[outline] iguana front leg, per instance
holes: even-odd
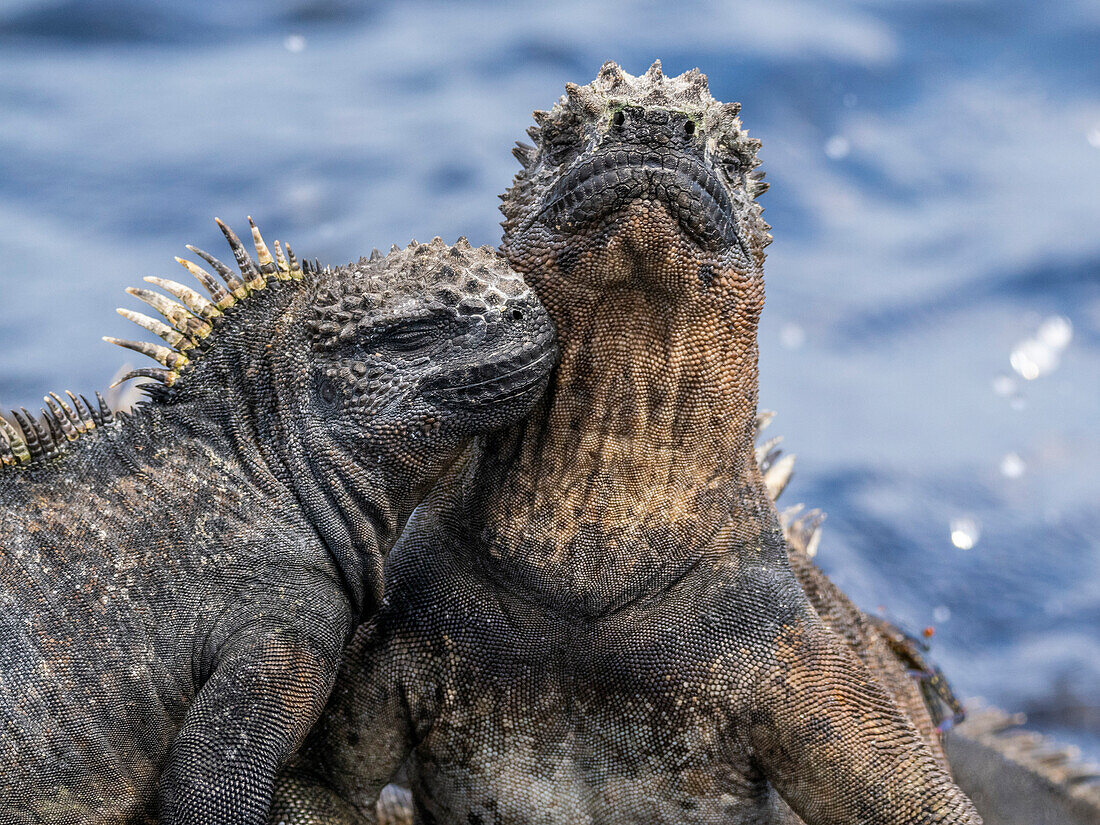
[[[319,639],[307,629],[262,621],[223,645],[210,674],[201,687],[172,746],[160,784],[160,821],[166,825],[198,825],[202,823],[257,825],[266,821],[276,770],[295,749],[319,715],[335,677],[343,634]]]
[[[362,626],[346,651],[326,710],[297,755],[278,774],[268,822],[289,825],[350,825],[362,823],[400,825],[410,809],[398,807],[397,814],[378,804],[379,795],[411,753],[413,739],[405,693],[399,677],[402,661],[411,658],[393,654],[402,647],[383,645],[383,635],[374,624]]]
[[[939,764],[919,734],[853,653],[805,606],[775,632],[766,662],[755,656],[736,665],[743,692],[743,738],[773,786],[807,825],[934,825],[977,825],[982,822],[972,805]]]

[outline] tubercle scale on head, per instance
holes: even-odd
[[[475,250],[464,236],[451,245],[437,237],[426,243],[412,241],[402,249],[394,245],[385,257],[376,251],[347,266],[321,272],[314,281],[314,291],[310,296],[307,323],[311,336],[311,346],[318,351],[331,350],[352,339],[362,330],[413,298],[434,311],[458,313],[460,305],[470,312],[498,312],[508,299],[529,291],[525,283],[512,272],[498,251],[486,245]]]
[[[627,107],[662,108],[687,114],[703,131],[708,153],[728,159],[727,173],[732,188],[742,190],[750,210],[747,215],[760,229],[758,240],[760,251],[772,241],[767,228],[760,219],[761,206],[752,202],[769,188],[753,171],[760,163],[757,154],[762,142],[749,136],[738,117],[742,106],[736,102],[722,103],[711,96],[706,76],[696,68],[675,76],[665,75],[659,61],[655,61],[645,73],[637,76],[629,74],[613,61],[607,61],[594,80],[585,85],[566,83],[566,92],[550,110],[532,112],[536,124],[526,130],[535,147],[519,144],[512,152],[523,167],[503,199],[502,207],[506,235],[522,221],[527,209],[531,207],[533,193],[548,188],[561,172],[555,161],[556,147],[564,141],[590,139],[612,128],[615,113]]]
[[[541,143],[545,131],[558,124],[579,118],[601,118],[624,106],[658,106],[685,112],[701,122],[711,139],[744,159],[746,168],[756,166],[755,154],[761,141],[749,137],[738,118],[741,107],[739,102],[721,103],[710,94],[706,77],[696,68],[671,77],[664,74],[659,59],[643,75],[633,76],[611,61],[604,64],[594,81],[583,86],[566,83],[566,93],[550,111],[534,111],[533,116],[537,125],[528,129],[528,133],[537,144]]]

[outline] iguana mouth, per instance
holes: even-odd
[[[665,205],[687,235],[702,248],[712,253],[741,244],[734,216],[734,207],[724,184],[703,160],[686,153],[669,153],[657,155],[631,148],[609,148],[583,157],[554,185],[535,217],[557,228],[575,231],[589,226],[611,214],[617,213],[636,200],[655,200]]]
[[[433,380],[427,394],[434,400],[449,404],[497,404],[523,397],[540,388],[545,383],[557,354],[557,347],[549,341],[542,346],[525,349],[518,355],[497,361],[452,371]]]

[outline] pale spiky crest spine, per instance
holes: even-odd
[[[794,454],[783,455],[779,445],[783,440],[782,436],[776,436],[760,443],[761,433],[769,426],[775,415],[774,411],[759,411],[755,423],[755,436],[758,443],[755,449],[755,457],[770,498],[774,503],[786,488],[792,478],[795,458]],[[803,512],[804,505],[796,504],[780,512],[780,519],[787,541],[793,549],[810,557],[816,556],[821,538],[821,527],[826,517],[822,511],[815,509]]]
[[[235,233],[219,219],[214,219],[228,241],[238,267],[239,275],[213,256],[192,246],[186,247],[211,266],[224,282],[224,287],[210,273],[191,261],[177,257],[177,261],[198,280],[210,297],[206,297],[191,288],[172,280],[149,276],[145,281],[161,288],[175,299],[144,289],[128,288],[127,292],[142,300],[163,316],[167,323],[120,307],[118,312],[141,327],[161,337],[168,346],[107,337],[103,340],[150,356],[165,369],[145,368],[131,371],[116,381],[112,386],[134,378],[150,378],[170,387],[175,383],[184,367],[197,360],[210,345],[208,337],[214,328],[213,324],[235,305],[247,300],[274,280],[300,280],[305,273],[288,245],[285,257],[278,241],[274,243],[276,255],[272,255],[254,222],[248,217],[250,230],[258,261],[254,261]]]
[[[55,393],[44,396],[46,407],[42,409],[40,418],[23,409],[11,413],[18,427],[0,416],[0,467],[22,467],[54,458],[60,455],[68,443],[97,428],[107,426],[117,419],[100,393],[96,393],[97,405],[93,406],[87,399],[67,391],[68,403]]]

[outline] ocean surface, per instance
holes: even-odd
[[[775,238],[766,269],[768,300],[760,332],[762,406],[779,412],[772,429],[799,458],[787,499],[829,512],[818,561],[857,602],[918,630],[934,626],[933,653],[961,695],[1028,712],[1031,722],[1100,760],[1100,2],[1012,0],[668,3],[344,2],[340,0],[0,0],[0,405],[36,405],[46,390],[94,391],[107,385],[126,357],[99,337],[137,334],[113,309],[141,306],[122,291],[150,274],[187,279],[172,259],[187,243],[222,250],[214,214],[237,226],[252,214],[269,238],[289,239],[298,253],[339,264],[395,242],[467,235],[474,244],[499,242],[497,199],[517,169],[509,150],[537,108],[549,108],[568,81],[587,83],[607,58],[638,74],[659,57],[668,73],[702,68],[716,98],[743,102],[742,122],[759,138],[771,189],[763,198]]]

